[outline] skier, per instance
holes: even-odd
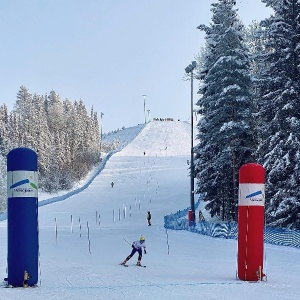
[[[142,252],[142,247],[144,250],[144,254],[148,253],[146,251],[145,237],[141,236],[139,241],[134,241],[132,244],[132,250],[131,254],[127,256],[125,260],[120,264],[126,266],[127,266],[126,264],[129,259],[130,259],[137,251],[139,255],[138,257],[137,266],[141,266]]]
[[[199,221],[205,221],[205,219],[200,209],[199,211]]]
[[[147,216],[148,226],[151,226],[151,215],[150,211],[148,211]]]
[[[113,189],[114,185],[114,182],[111,182],[111,186]]]

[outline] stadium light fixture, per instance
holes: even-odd
[[[143,94],[145,95],[142,95],[144,99],[144,121],[146,125],[146,96],[148,95]]]

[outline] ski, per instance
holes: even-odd
[[[127,267],[129,266],[123,263],[120,263],[121,266]]]
[[[134,266],[146,268],[146,265],[137,265],[135,264],[130,266]],[[125,267],[129,267],[129,265],[121,263],[120,264],[120,265]]]

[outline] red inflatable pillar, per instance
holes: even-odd
[[[195,213],[190,209],[188,212],[188,216],[189,226],[195,226]]]
[[[247,281],[255,281],[262,280],[264,274],[263,274],[264,230],[264,215],[265,193],[265,170],[260,164],[250,163],[242,166],[239,173],[239,190],[238,213],[238,278]]]

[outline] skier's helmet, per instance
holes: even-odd
[[[145,242],[145,239],[142,235],[140,238],[140,242],[143,242],[141,243]]]

